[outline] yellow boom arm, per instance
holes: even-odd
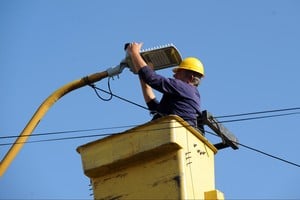
[[[104,78],[117,74],[121,72],[121,71],[118,65],[116,68],[101,72],[93,74],[83,78],[71,82],[63,86],[54,92],[42,103],[33,116],[9,150],[6,154],[2,160],[0,164],[0,175],[1,177],[14,159],[29,137],[40,121],[53,104],[62,97],[68,93],[72,91],[92,83],[99,81]]]
[[[132,68],[132,63],[131,59],[127,54],[127,57],[118,65],[100,73],[96,73],[78,80],[69,83],[60,88],[53,93],[42,103],[26,126],[2,160],[0,164],[0,176],[2,176],[29,137],[38,124],[39,122],[52,105],[59,99],[66,94],[72,91],[92,83],[99,81],[104,78],[114,76],[120,74],[124,68]],[[182,60],[179,52],[175,46],[171,44],[157,48],[154,48],[147,50],[141,52],[141,55],[145,61],[153,66],[153,69],[156,70],[163,69],[167,67],[178,66]],[[129,43],[124,46],[126,51],[126,45],[129,45]]]

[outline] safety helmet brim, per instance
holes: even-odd
[[[181,61],[181,62],[178,66],[173,69],[174,74],[175,73],[180,69],[189,70],[187,71],[192,71],[202,76],[204,76],[204,68],[202,62],[198,59],[194,57],[188,57]]]
[[[171,70],[175,73],[177,73],[177,71],[181,69],[185,70],[192,71],[198,74],[202,77],[206,76],[204,75],[205,74],[198,71],[192,70],[189,68],[187,68],[178,66],[176,67]]]

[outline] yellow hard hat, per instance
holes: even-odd
[[[196,72],[202,75],[203,77],[204,75],[204,67],[200,60],[194,57],[188,57],[184,59],[183,59],[178,67],[174,68],[173,71],[175,73],[176,73],[178,69],[182,69],[189,70]]]

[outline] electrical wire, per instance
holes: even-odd
[[[268,113],[279,112],[295,110],[300,110],[300,107],[296,107],[292,108],[278,109],[273,110],[269,110],[252,112],[237,114],[226,115],[214,117],[217,119],[221,118],[238,117],[242,116],[255,115]],[[109,91],[107,91],[98,87],[95,86],[95,84],[91,85],[90,85],[95,91],[98,97],[103,100],[97,92],[97,90],[98,90],[111,95],[111,97],[113,96],[128,103],[132,104],[149,111],[152,112],[146,107],[124,98],[112,93],[111,90],[109,82],[108,85]],[[262,116],[245,118],[228,120],[224,120],[219,122],[220,123],[225,123],[241,121],[251,120],[267,118],[283,116],[300,114],[300,112],[292,112],[288,113],[272,115]],[[111,99],[110,97],[109,101]]]
[[[60,131],[49,132],[41,133],[37,133],[31,134],[31,137],[43,136],[54,135],[65,134],[69,133],[84,132],[98,131],[105,130],[114,129],[129,128],[137,126],[138,125],[126,125],[122,126],[106,127],[99,128],[85,129],[72,130]],[[250,120],[266,118],[284,116],[289,115],[300,114],[300,112],[296,112],[292,113],[282,114],[276,115],[272,115],[259,117],[247,118],[237,119],[229,120],[219,121],[219,123],[224,123],[233,122]],[[21,137],[26,137],[30,135],[25,135],[21,136],[17,135],[8,135],[6,136],[0,136],[0,139],[11,139]],[[1,142],[0,145],[1,147]]]
[[[106,91],[104,92],[110,95],[108,98],[106,98],[100,97],[102,96],[98,93],[98,89],[94,83],[88,83],[89,86],[94,89],[94,91],[98,98],[104,101],[110,101],[112,99],[113,95],[112,90],[111,92],[110,81],[111,77],[109,77],[108,80],[108,90],[110,91]]]
[[[30,141],[25,142],[27,143],[35,143],[48,142],[57,141],[68,140],[79,139],[95,137],[103,137],[108,136],[117,135],[120,133],[104,133],[100,134],[85,135],[79,136],[72,136],[68,137],[56,138],[45,139]],[[241,143],[240,142],[232,141],[232,142],[236,143],[236,144],[248,149],[264,155],[283,162],[300,168],[300,164],[295,163],[271,154],[267,153],[264,151],[249,146]],[[169,127],[165,128],[151,129],[145,130],[148,131],[156,131],[165,129],[169,129]],[[205,133],[208,133],[217,137],[219,137],[218,135],[212,132],[205,130]],[[4,146],[11,145],[14,143],[2,143],[0,146]],[[133,130],[130,132],[140,132],[137,130]],[[175,128],[180,128],[184,126],[178,126],[176,127],[172,127]]]
[[[141,105],[129,100],[124,98],[112,93],[112,97],[113,96],[122,100],[129,103],[137,106],[144,109],[148,110],[148,108],[144,106]],[[94,88],[103,92],[108,92],[100,88],[96,87]]]
[[[267,118],[278,117],[282,116],[293,115],[300,114],[300,112],[289,112],[291,113],[278,114],[263,116],[253,117],[245,118],[237,119],[227,120],[219,121],[219,123],[226,123],[233,122],[244,121],[251,120],[260,119]],[[215,118],[217,118],[216,116]]]
[[[232,141],[233,143],[237,143],[236,144],[248,149],[264,155],[278,160],[286,163],[300,168],[300,164],[295,163],[279,157],[277,156],[272,155],[256,148],[251,147],[249,146],[236,141]],[[205,132],[215,136],[219,137],[218,135],[214,133],[209,131],[205,131]]]
[[[109,136],[116,134],[117,133],[109,133],[107,134],[100,134],[88,135],[78,136],[74,136],[59,138],[54,138],[46,139],[31,141],[25,142],[28,143],[37,143],[46,142],[57,141],[66,140],[81,139],[86,138],[97,137],[102,136],[100,137]]]
[[[107,91],[97,87],[95,84],[89,84],[94,90],[97,96],[102,100],[107,101],[111,100],[113,96],[117,98],[147,110],[150,110],[146,107],[112,93],[109,81],[108,79],[108,87],[109,91]],[[114,135],[116,133],[107,133],[105,134],[98,134],[78,136],[73,136],[57,138],[44,139],[32,141],[28,141],[25,143],[34,143],[45,142],[77,139],[95,137],[101,137]],[[271,110],[252,112],[238,114],[234,114],[215,117],[216,118],[222,118],[237,117],[262,114],[270,113],[287,111],[298,110],[300,109],[300,107],[293,107],[295,108],[290,108]],[[117,127],[99,128],[92,129],[74,130],[68,131],[50,132],[46,133],[34,134],[31,136],[44,136],[61,134],[81,132],[96,131],[108,129],[119,128],[123,128],[134,127],[132,126],[121,126]],[[278,114],[263,116],[252,117],[237,119],[228,120],[220,121],[219,123],[235,122],[240,121],[259,119],[266,118],[283,116],[290,115],[300,114],[300,112],[289,112],[291,113]],[[240,143],[235,141],[232,141],[243,147],[265,155],[275,159],[280,160],[284,162],[295,166],[300,167],[300,165],[286,160],[278,157],[257,149]],[[97,90],[101,91],[110,95],[110,97],[106,99],[100,96]],[[1,136],[0,139],[7,139],[19,137],[20,136]],[[0,143],[0,146],[12,145],[14,143]],[[214,133],[207,131],[204,132],[209,133],[215,135]]]
[[[252,112],[237,114],[226,115],[222,116],[217,116],[214,118],[224,118],[233,117],[246,116],[251,115],[262,114],[274,112],[280,112],[287,111],[296,110],[300,110],[300,107],[295,107],[291,108],[286,108],[282,109],[268,110],[262,111]]]
[[[129,126],[125,126],[102,128],[90,129],[82,130],[66,131],[52,132],[48,133],[32,134],[32,136],[47,136],[52,135],[69,133],[80,132],[92,131],[99,130],[103,130],[119,128],[126,128],[130,127],[132,128],[138,126],[136,125],[127,125]],[[60,138],[55,138],[42,140],[28,141],[20,143],[16,143],[17,144],[28,143],[32,143],[43,142],[61,140],[76,139],[88,137],[104,136],[108,136],[116,134],[117,133],[105,133],[103,134],[86,135],[82,136],[72,136]],[[8,139],[16,137],[20,137],[18,136],[2,136],[0,139]],[[6,146],[14,144],[14,143],[0,143],[0,146]],[[162,128],[157,128],[159,129],[148,129],[145,131],[157,131],[162,130]],[[130,131],[133,132],[140,132],[136,130],[134,131]],[[160,124],[167,123],[169,122],[164,122]],[[168,129],[169,128],[165,128],[163,129]],[[24,136],[19,136],[22,137],[26,137]]]
[[[35,133],[30,136],[34,136],[32,137],[41,136],[54,135],[71,133],[82,132],[86,132],[97,131],[113,129],[129,128],[137,126],[138,125],[124,125],[124,126],[104,127],[100,128],[84,129],[73,130],[59,131],[51,132],[39,133]],[[234,119],[229,120],[219,121],[219,123],[224,123],[242,121],[251,120],[267,118],[276,117],[286,116],[291,115],[300,114],[300,112],[294,112],[290,113],[280,114],[274,115],[262,116],[246,118]],[[9,139],[16,138],[20,137],[19,135],[9,135],[7,136],[0,136],[0,139]],[[276,112],[286,110],[294,110],[294,108],[287,108],[289,109],[271,110],[266,112]],[[254,112],[257,113],[265,113],[265,111],[261,112]],[[246,114],[236,114],[239,115],[243,116]],[[228,117],[226,116],[225,115],[221,117],[222,118]],[[21,137],[25,137],[29,135],[23,135]],[[112,94],[113,96],[117,96],[119,99],[119,96]],[[98,90],[100,89],[101,90],[103,89],[97,88]],[[220,118],[220,117],[214,117],[216,118]],[[234,116],[232,115],[227,115],[230,116]],[[103,90],[104,91],[106,92],[108,91]],[[130,102],[132,101],[126,100]],[[1,147],[1,142],[0,145]]]
[[[252,112],[236,114],[225,115],[221,116],[217,116],[215,117],[216,119],[225,118],[236,117],[245,116],[262,114],[269,113],[279,112],[296,110],[300,110],[300,107],[292,107],[294,108],[289,108],[279,109],[269,110]],[[107,91],[98,87],[97,88],[95,84],[89,84],[95,91],[98,97],[102,100],[104,99],[98,94],[97,90],[101,91],[110,95],[111,95],[111,98],[108,99],[111,100],[113,96],[128,103],[132,104],[149,111],[152,112],[146,107],[141,105],[112,93],[109,81],[111,79],[108,79],[108,87],[109,91]],[[250,120],[267,118],[283,116],[289,115],[293,115],[300,114],[300,112],[292,112],[288,113],[280,114],[263,116],[244,118],[239,119],[225,120],[219,122],[221,123],[226,123],[233,122]],[[106,98],[105,101],[107,101]]]
[[[252,112],[237,114],[232,114],[228,115],[218,116],[215,117],[216,119],[225,118],[239,117],[242,116],[255,115],[269,113],[279,112],[296,110],[300,110],[300,107],[292,107],[294,108],[289,108],[279,109],[269,110]],[[278,114],[274,115],[270,115],[254,117],[244,118],[239,119],[225,120],[219,122],[221,123],[226,123],[233,122],[250,120],[267,118],[283,116],[300,114],[300,112],[289,112],[291,113]],[[151,111],[146,107],[141,105],[112,93],[111,91],[110,84],[108,84],[109,90],[110,91],[107,91],[98,87],[97,88],[94,84],[92,87],[94,90],[98,90],[108,94],[126,102],[137,106],[146,110]]]
[[[241,146],[243,146],[243,147],[256,152],[267,156],[278,160],[284,162],[288,164],[293,165],[300,168],[300,164],[297,164],[293,162],[287,160],[279,157],[277,156],[272,155],[261,150],[251,147],[247,145],[242,144],[238,142],[234,142]]]
[[[109,91],[107,91],[98,87],[94,84],[89,84],[89,86],[91,86],[94,90],[99,98],[102,100],[104,99],[98,94],[97,90],[101,91],[110,95],[111,95],[111,98],[108,99],[111,100],[113,96],[114,97],[115,97],[126,102],[134,105],[144,109],[149,110],[147,107],[141,105],[127,99],[119,96],[111,92],[111,90],[109,82],[110,79],[108,79],[108,85]],[[107,101],[106,99],[105,101]]]
[[[138,125],[124,125],[124,126],[106,127],[101,128],[85,129],[72,130],[62,131],[49,132],[41,133],[35,133],[30,135],[31,136],[33,137],[40,136],[56,135],[61,134],[73,133],[80,132],[86,132],[97,131],[113,129],[115,129],[128,128],[133,127]],[[10,136],[0,136],[0,139],[11,139],[21,137],[25,137],[29,136],[29,135],[25,135],[21,136],[17,135],[12,135]],[[1,143],[0,145],[1,147]]]

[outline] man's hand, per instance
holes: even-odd
[[[129,55],[137,54],[141,54],[140,53],[143,43],[139,43],[133,42],[132,44],[131,42],[127,48],[127,52],[128,50]]]
[[[143,43],[139,43],[133,42],[132,44],[131,42],[127,48],[127,51],[129,55],[130,55],[134,66],[134,73],[136,73],[143,67],[147,65],[147,64],[141,56],[140,53],[141,49],[143,45]]]

